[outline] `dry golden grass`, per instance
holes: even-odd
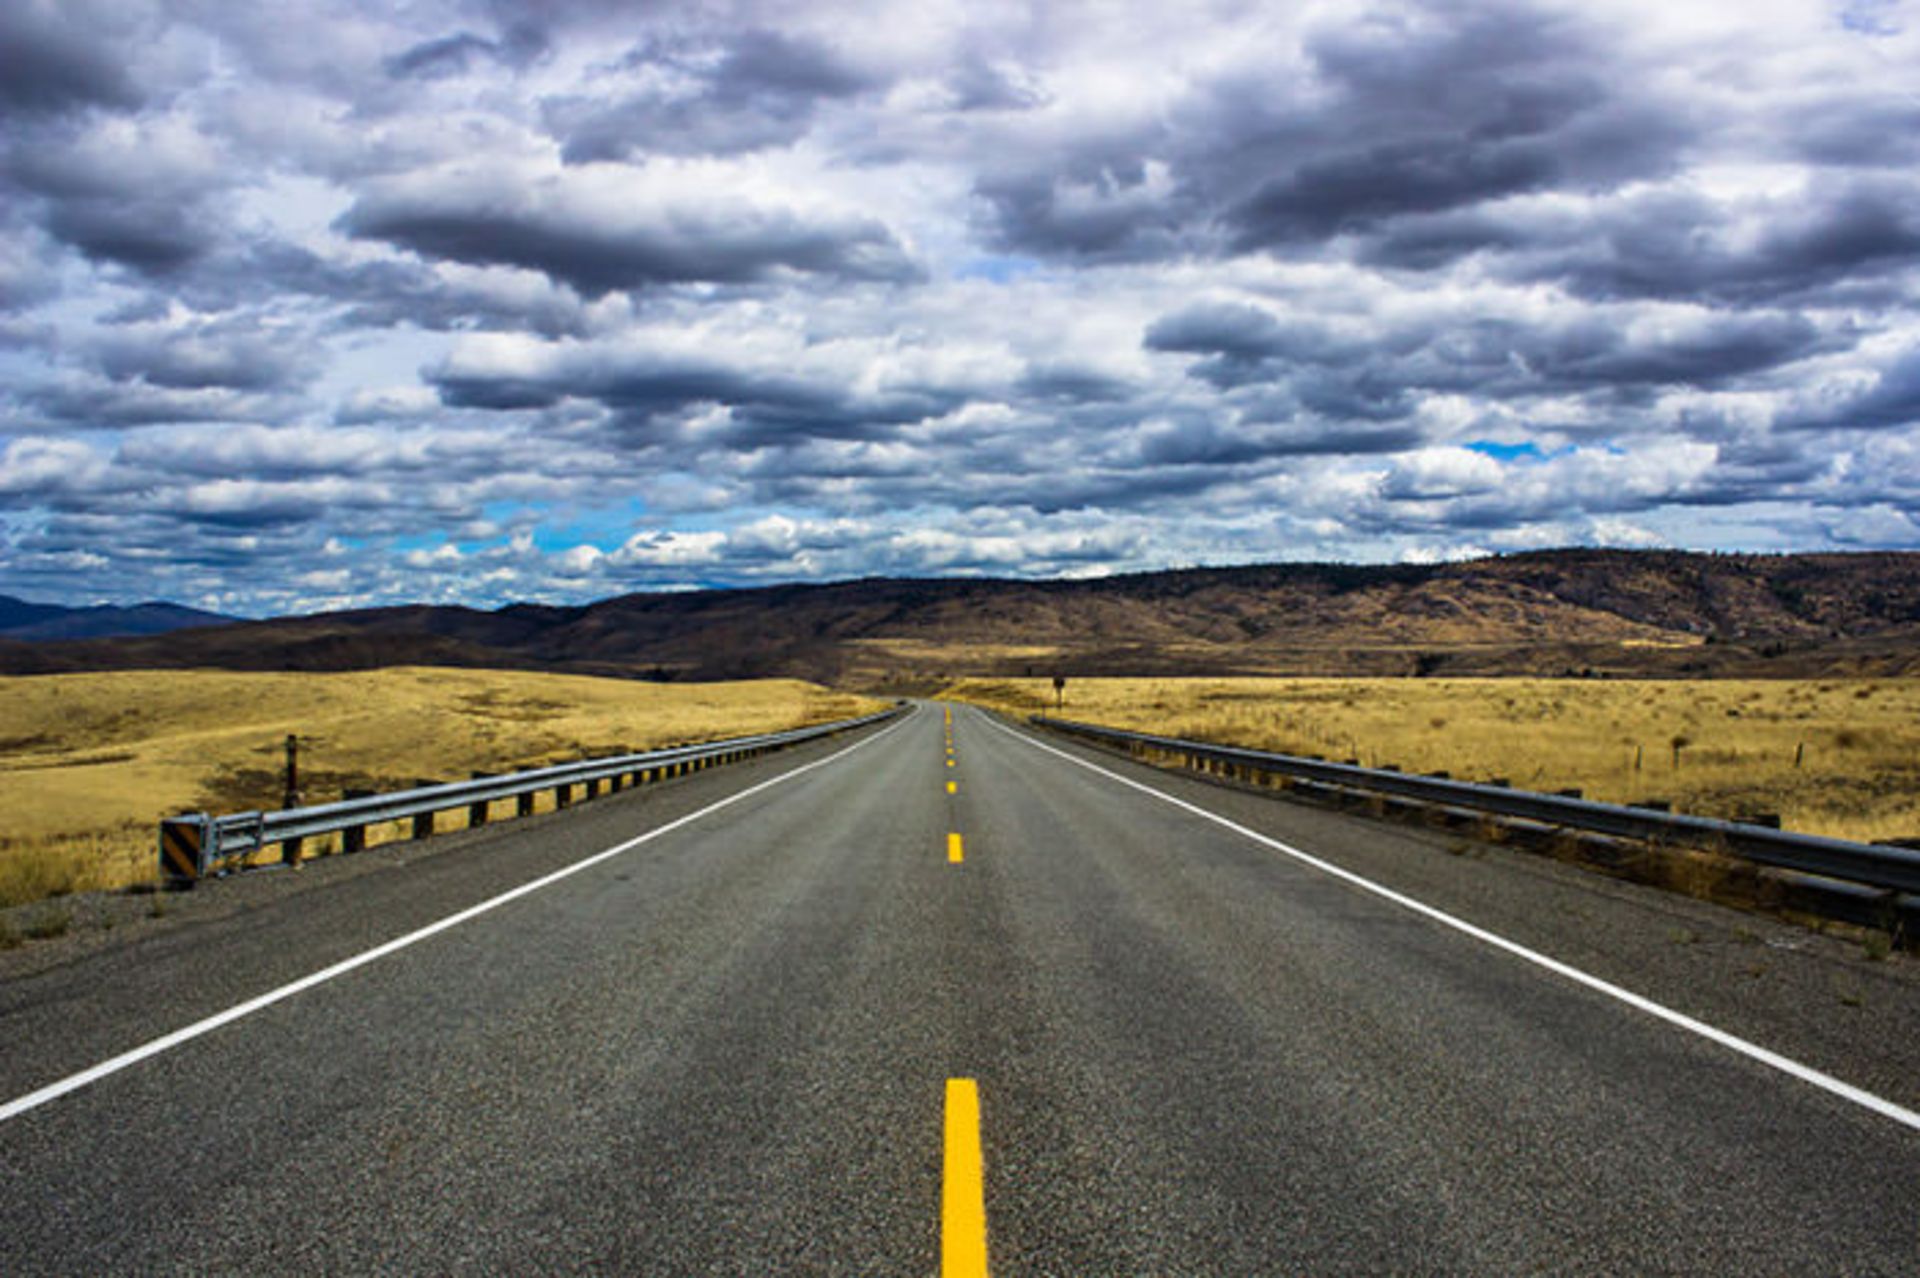
[[[789,680],[682,685],[515,672],[403,668],[334,674],[262,674],[209,671],[139,672],[0,678],[0,808],[9,814],[0,844],[0,905],[148,880],[154,876],[156,825],[161,816],[182,811],[227,812],[281,806],[285,736],[300,736],[301,790],[308,803],[336,799],[345,786],[392,790],[420,779],[462,780],[475,771],[506,771],[587,756],[777,730],[864,713],[880,703]],[[465,813],[441,813],[441,828],[460,828]]]
[[[1698,681],[1514,679],[1088,679],[1069,681],[1063,716],[1120,727],[1426,772],[1445,770],[1462,779],[1505,779],[1530,790],[1582,789],[1589,798],[1618,802],[1666,799],[1681,811],[1731,818],[1776,811],[1788,828],[1862,840],[1920,836],[1920,680]],[[1020,713],[1054,710],[1050,680],[961,680],[944,694]]]

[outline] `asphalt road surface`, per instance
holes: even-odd
[[[173,919],[12,972],[0,999],[0,1272],[266,1271],[790,1273],[1018,1275],[1525,1272],[1912,1273],[1920,1269],[1920,1024],[1908,960],[1871,965],[1800,931],[1523,858],[1155,772],[959,709],[928,705],[888,726],[533,818],[302,872],[206,886]]]

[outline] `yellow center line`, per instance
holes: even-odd
[[[974,1079],[955,1078],[947,1080],[945,1103],[945,1151],[942,1204],[942,1278],[985,1278],[988,1273],[978,1090]]]
[[[957,783],[953,781],[946,782],[947,793],[951,795],[957,793]]]
[[[958,832],[948,834],[948,859],[950,864],[959,864],[963,862],[962,838]]]
[[[955,760],[950,757],[946,760],[946,764],[949,768],[956,766]]]

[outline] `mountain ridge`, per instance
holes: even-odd
[[[1920,672],[1920,553],[1880,552],[1764,555],[1572,549],[1417,565],[1279,563],[1144,572],[1089,579],[891,578],[618,596],[584,605],[510,604],[494,610],[415,604],[219,625],[158,636],[17,644],[0,633],[0,671],[24,673],[117,668],[353,669],[402,664],[493,666],[647,678],[803,677],[858,686],[921,686],[954,676],[1066,672],[1127,674],[1743,674]]]
[[[96,605],[80,607],[34,603],[12,596],[0,595],[0,639],[22,642],[38,642],[160,634],[184,629],[232,623],[240,619],[162,601],[148,601],[133,605]]]

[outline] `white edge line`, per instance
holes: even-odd
[[[1410,897],[1196,805],[1082,759],[1008,727],[989,714],[988,722],[1009,736],[1221,826],[1346,883],[1661,1020],[1920,1132],[1920,1113],[1675,1010]]]
[[[902,721],[818,760],[800,766],[632,838],[427,925],[176,1030],[0,1105],[0,1122],[4,1122],[228,1024],[420,942],[640,846],[760,792],[835,761],[890,734],[907,721]]]

